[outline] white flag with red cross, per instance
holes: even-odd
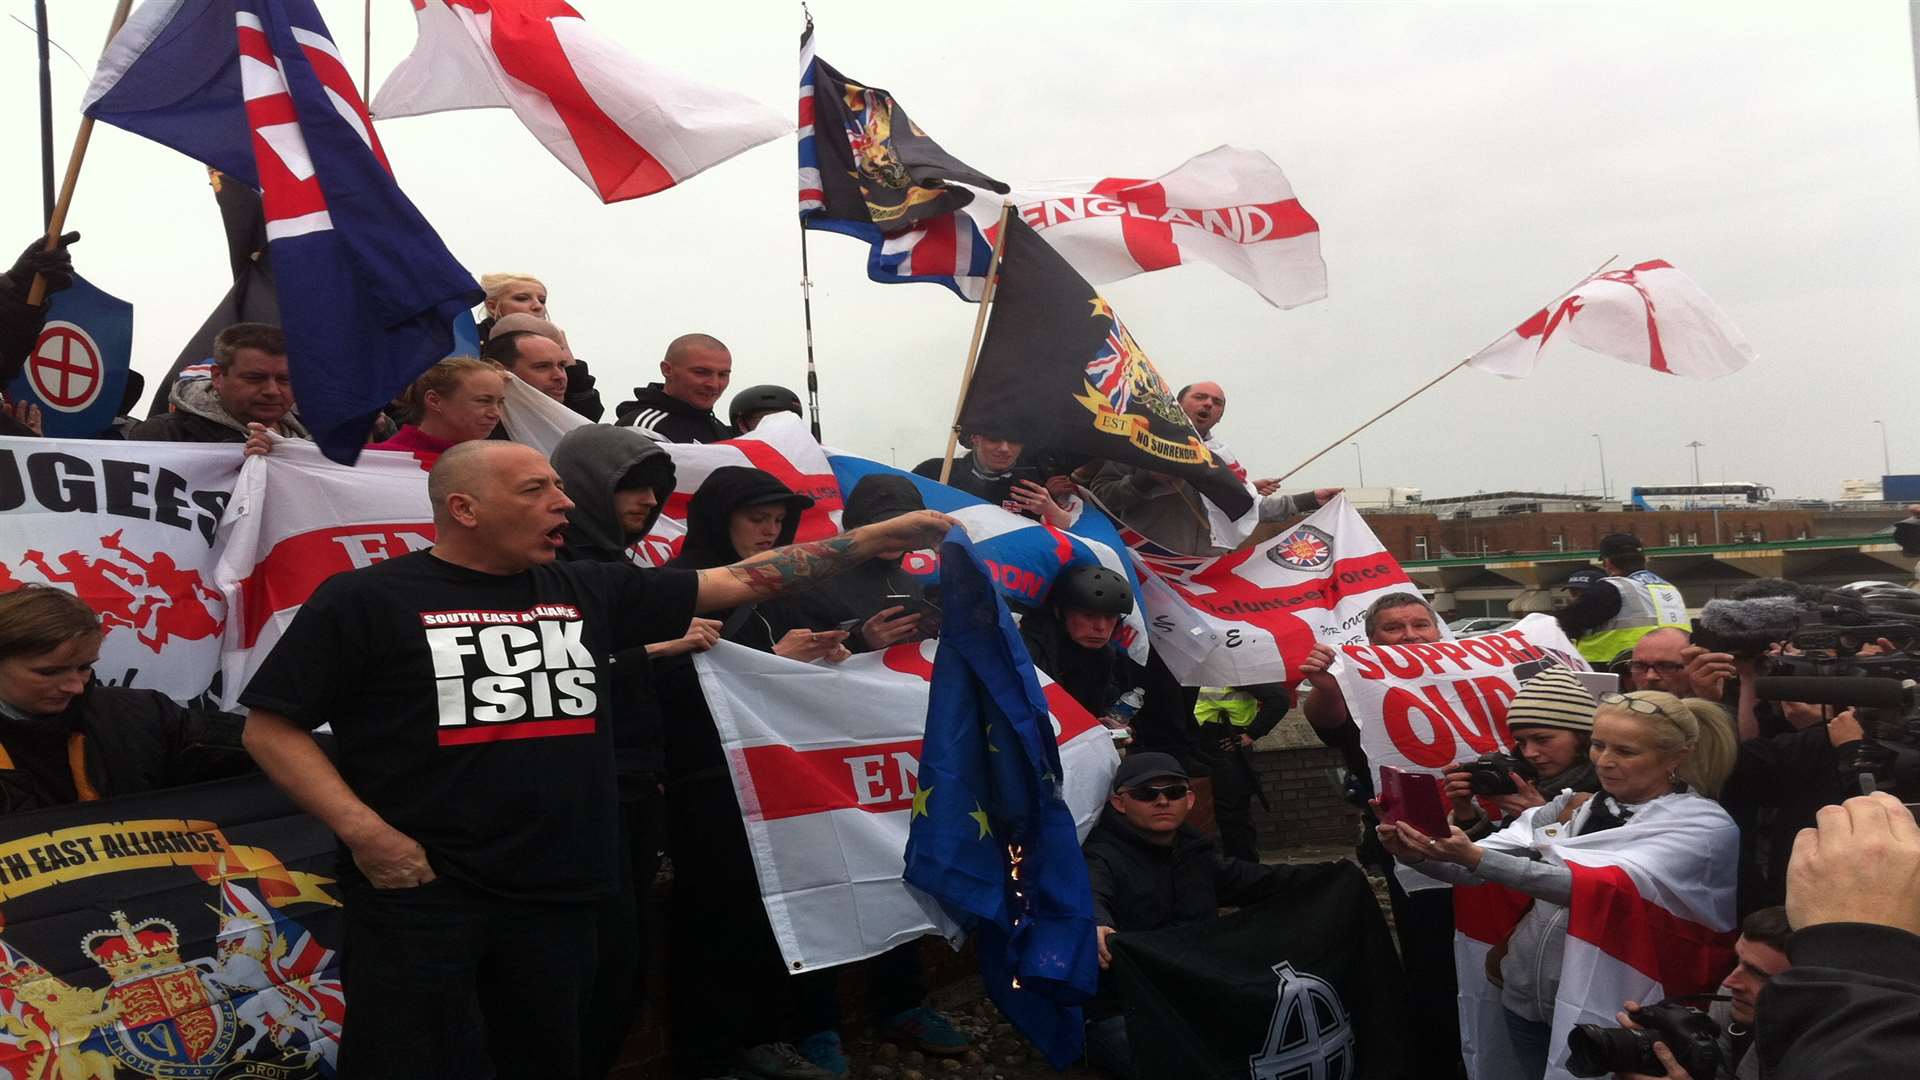
[[[1512,379],[1530,375],[1548,344],[1563,340],[1604,356],[1664,373],[1709,380],[1741,369],[1756,357],[1753,349],[1723,310],[1686,275],[1663,260],[1650,260],[1625,269],[1596,274],[1468,360],[1470,366]]]
[[[1102,285],[1142,273],[1197,262],[1208,262],[1246,284],[1275,306],[1287,309],[1325,298],[1327,290],[1318,223],[1301,204],[1281,168],[1262,152],[1222,146],[1192,158],[1154,180],[1116,177],[1015,183],[1005,201],[1091,284]],[[982,195],[965,208],[991,241],[994,237],[1002,196]]]

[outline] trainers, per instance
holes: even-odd
[[[943,1056],[958,1056],[971,1048],[971,1040],[940,1013],[922,1005],[882,1019],[879,1035],[883,1040],[909,1046],[925,1053]]]
[[[799,1054],[791,1043],[770,1043],[753,1047],[741,1052],[738,1059],[738,1067],[766,1080],[836,1080],[835,1075],[813,1064]]]
[[[823,1030],[804,1037],[796,1045],[797,1052],[811,1064],[837,1077],[844,1077],[850,1072],[850,1063],[844,1051],[839,1033],[832,1030]]]

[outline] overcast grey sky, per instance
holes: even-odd
[[[1761,480],[1792,496],[1835,497],[1841,479],[1878,475],[1885,419],[1896,471],[1920,471],[1920,302],[1920,163],[1908,5],[1897,0],[1640,3],[1132,3],[975,1],[962,7],[815,0],[820,54],[852,77],[890,89],[947,150],[1000,179],[1157,174],[1223,142],[1264,151],[1280,164],[1322,229],[1329,299],[1286,312],[1204,264],[1139,276],[1103,290],[1172,384],[1214,377],[1229,390],[1223,433],[1256,475],[1278,474],[1520,321],[1607,256],[1666,259],[1692,276],[1742,327],[1760,359],[1728,379],[1697,384],[1570,350],[1521,383],[1464,370],[1359,437],[1368,483],[1422,487],[1429,497],[1502,489],[1599,490],[1598,432],[1613,487],[1689,481],[1696,438],[1704,480]],[[397,179],[471,271],[531,271],[550,285],[552,314],[596,372],[610,407],[652,377],[665,342],[684,331],[712,332],[733,347],[736,386],[805,380],[792,140],[769,143],[661,195],[605,207],[503,109],[380,122]],[[907,466],[941,449],[975,311],[938,286],[869,284],[859,243],[821,233],[810,236],[825,431],[830,444]],[[104,124],[96,131],[69,225],[85,233],[75,260],[93,282],[135,304],[135,365],[151,378],[163,370],[229,283],[216,210],[196,162]],[[571,0],[586,19],[649,60],[737,89],[790,114],[796,90],[797,3],[674,4]],[[0,26],[0,57],[8,74],[3,233],[24,242],[40,225],[31,33]],[[55,56],[57,150],[63,164],[112,2],[61,0],[51,5],[54,36],[86,69]],[[406,0],[378,0],[372,36],[375,86],[413,45],[413,16]],[[319,0],[351,69],[361,70],[361,3]],[[1296,477],[1300,486],[1357,483],[1354,448],[1343,447]],[[0,9],[32,23],[29,0],[0,0]]]

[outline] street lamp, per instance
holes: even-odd
[[[1597,451],[1599,457],[1600,475],[1602,482],[1602,494],[1603,500],[1607,500],[1610,495],[1609,484],[1608,484],[1604,454],[1604,445],[1601,435],[1594,432],[1591,437],[1595,439]]]
[[[1362,460],[1360,445],[1357,441],[1351,443],[1356,452],[1356,462],[1359,478],[1359,482],[1358,487],[1365,489],[1363,458]]]
[[[1700,484],[1699,451],[1705,444],[1695,440],[1685,445],[1693,451],[1693,482],[1696,487]]]
[[[1883,452],[1883,476],[1892,475],[1886,423],[1882,420],[1874,420],[1873,423],[1878,426],[1880,430]]]

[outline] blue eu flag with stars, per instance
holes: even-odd
[[[996,1006],[1060,1069],[1082,1056],[1084,1029],[1079,1005],[1097,990],[1098,959],[1089,882],[1072,815],[1061,793],[1062,764],[1045,700],[1016,626],[969,540],[956,529],[943,546],[940,559],[943,624],[934,666],[916,802],[906,854],[905,881],[932,897],[973,937],[985,985]]]

